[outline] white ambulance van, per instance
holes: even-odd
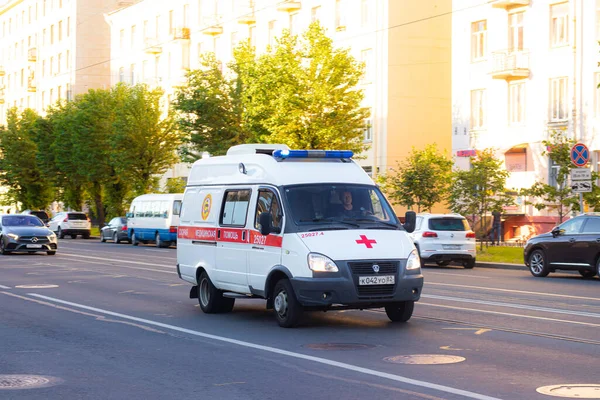
[[[280,327],[291,327],[297,324],[304,310],[363,309],[384,307],[390,320],[405,322],[412,316],[414,304],[420,297],[423,281],[418,252],[407,233],[415,230],[415,212],[407,212],[405,223],[401,224],[384,196],[363,169],[353,161],[351,151],[291,150],[286,145],[239,145],[229,149],[226,155],[197,160],[191,170],[184,196],[178,231],[177,271],[180,278],[192,284],[189,298],[198,298],[202,310],[207,314],[232,311],[236,298],[262,298],[267,300],[267,308],[273,310]]]

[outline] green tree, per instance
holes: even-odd
[[[485,234],[488,229],[485,218],[489,211],[500,210],[504,207],[514,204],[514,200],[505,187],[509,172],[504,169],[501,160],[495,158],[493,149],[484,149],[475,157],[471,157],[471,169],[454,171],[452,179],[449,204],[452,211],[464,215],[473,215],[478,217],[480,233]]]
[[[417,206],[417,212],[430,211],[435,204],[444,202],[449,188],[453,162],[448,156],[439,151],[436,144],[431,144],[420,150],[414,148],[407,158],[397,164],[397,168],[384,175],[380,175],[378,181],[394,203],[410,208]]]
[[[202,69],[190,72],[189,85],[178,92],[174,107],[177,112],[180,126],[189,136],[186,151],[187,160],[196,159],[203,150],[213,154],[223,154],[230,146],[250,142],[284,143],[293,148],[322,149],[345,148],[359,153],[365,149],[362,138],[365,120],[368,116],[368,110],[360,106],[364,94],[357,86],[365,67],[353,58],[347,49],[336,49],[322,27],[316,21],[300,38],[285,31],[274,47],[269,47],[266,53],[257,57],[249,43],[243,43],[235,50],[233,62],[228,65],[231,74],[224,74],[213,55],[207,56],[202,60]]]
[[[1,154],[0,163],[0,181],[8,190],[6,196],[11,202],[20,202],[22,208],[44,209],[50,204],[54,196],[52,183],[43,173],[38,156],[37,140],[41,117],[30,109],[26,109],[20,115],[15,107],[7,112],[7,127],[0,130],[0,150]]]
[[[171,178],[167,179],[165,187],[164,193],[183,193],[185,190],[187,182],[185,178],[179,177],[174,177],[176,178]]]
[[[130,183],[134,195],[144,194],[156,189],[158,180],[156,176],[162,174],[178,160],[176,152],[181,144],[181,137],[175,121],[170,114],[163,118],[160,102],[163,91],[159,90],[149,90],[146,85],[137,85],[132,87],[116,87],[113,91],[113,96],[121,97],[119,93],[120,88],[125,91],[117,106],[114,126],[115,132],[111,139],[111,164],[115,169],[116,183],[125,188]]]
[[[580,210],[578,196],[572,190],[568,183],[568,179],[572,165],[570,159],[570,150],[576,141],[570,138],[562,131],[553,131],[550,136],[550,140],[542,141],[547,150],[541,154],[549,157],[557,168],[555,177],[556,181],[556,185],[550,185],[539,181],[533,184],[530,188],[522,189],[520,194],[529,198],[525,203],[533,205],[538,210],[546,209],[557,212],[561,224],[566,215],[573,211]],[[597,195],[598,190],[597,187],[595,190]]]

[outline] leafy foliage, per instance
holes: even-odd
[[[346,49],[334,49],[331,39],[326,36],[325,31],[318,23],[313,23],[301,38],[285,32],[275,45],[264,54],[256,56],[254,49],[247,43],[243,43],[234,51],[234,61],[228,66],[232,76],[226,76],[212,54],[202,59],[202,69],[189,72],[189,86],[179,91],[174,106],[178,113],[180,128],[189,135],[186,156],[195,156],[204,151],[214,154],[224,154],[229,146],[251,142],[284,143],[293,148],[319,149],[344,148],[359,152],[365,149],[362,139],[364,121],[368,116],[368,110],[359,106],[365,94],[356,87],[365,67],[353,58]]]
[[[435,204],[444,202],[449,189],[450,177],[452,170],[453,161],[448,157],[439,151],[436,144],[431,144],[420,150],[413,149],[407,158],[402,162],[398,162],[397,168],[385,175],[380,175],[378,181],[394,203],[411,208],[417,206],[417,212],[430,211]]]
[[[514,200],[505,187],[509,172],[503,168],[502,161],[495,158],[493,149],[484,149],[471,159],[471,169],[455,171],[453,175],[450,193],[450,207],[452,211],[464,215],[474,215],[479,217],[481,231],[485,232],[487,228],[484,224],[484,217],[490,211],[499,211],[504,207],[514,204]]]

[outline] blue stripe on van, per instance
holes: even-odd
[[[135,229],[137,240],[143,240],[154,241],[155,239],[156,232],[158,232],[161,240],[166,241],[177,242],[177,232],[171,233],[168,229],[146,228],[137,228]],[[129,239],[131,239],[133,229],[129,229],[128,234]]]

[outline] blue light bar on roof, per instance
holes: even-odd
[[[348,159],[353,156],[353,152],[349,150],[274,150],[273,153],[273,157],[278,159],[295,158],[317,158],[340,159]]]

